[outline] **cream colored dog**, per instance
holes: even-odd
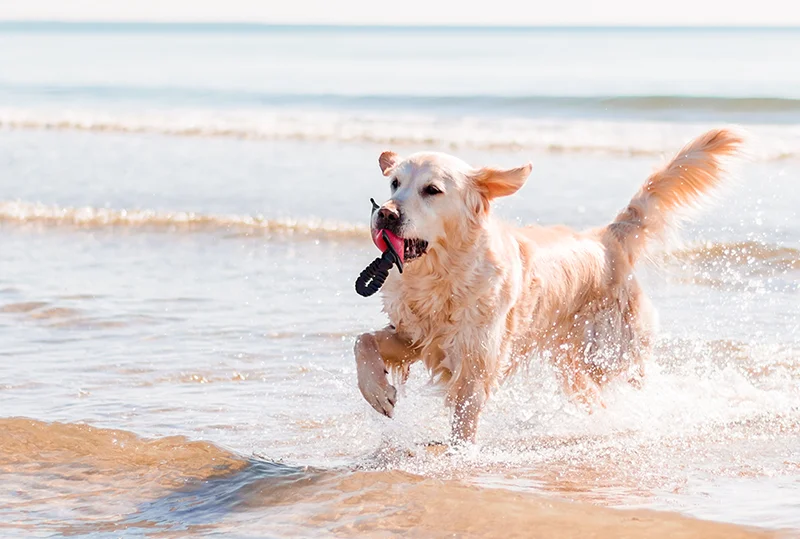
[[[446,387],[448,404],[454,407],[452,434],[453,442],[474,441],[480,413],[495,386],[535,354],[554,363],[567,393],[588,409],[601,404],[600,387],[620,375],[638,385],[652,346],[654,326],[653,310],[634,277],[634,266],[650,242],[659,240],[676,221],[681,209],[693,206],[722,180],[724,159],[737,153],[743,140],[730,130],[712,130],[690,143],[665,167],[651,175],[622,212],[607,226],[578,233],[563,227],[515,227],[497,220],[491,213],[492,199],[513,194],[523,186],[532,169],[530,164],[515,169],[475,168],[456,158],[442,153],[418,153],[402,160],[394,152],[384,152],[378,161],[384,176],[389,178],[392,196],[373,216],[373,227],[388,229],[404,240],[406,265],[403,274],[392,271],[383,289],[383,304],[391,325],[378,331],[361,335],[355,345],[359,389],[375,410],[391,418],[396,402],[396,391],[386,378],[390,369],[404,382],[413,363],[422,360],[434,379]]]

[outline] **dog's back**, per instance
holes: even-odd
[[[649,177],[624,210],[608,226],[581,233],[560,227],[528,227],[517,230],[527,287],[511,314],[512,326],[523,331],[525,338],[519,339],[508,372],[512,371],[533,351],[537,349],[555,360],[569,393],[585,396],[587,402],[595,400],[589,393],[596,393],[596,387],[626,371],[632,381],[644,376],[644,363],[650,352],[655,322],[655,314],[634,275],[634,265],[651,242],[663,239],[667,231],[678,222],[684,210],[697,206],[703,197],[718,186],[723,177],[725,159],[737,153],[743,139],[732,131],[723,129],[708,132],[682,149],[672,161]]]

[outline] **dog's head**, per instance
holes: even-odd
[[[372,227],[380,229],[387,229],[404,240],[404,257],[407,262],[423,256],[430,247],[452,240],[463,240],[488,216],[490,202],[495,198],[513,194],[523,186],[532,169],[531,163],[517,168],[509,169],[485,168],[475,169],[459,159],[446,154],[430,152],[418,153],[402,160],[393,152],[384,152],[380,155],[379,162],[383,175],[389,179],[391,198],[374,213]]]

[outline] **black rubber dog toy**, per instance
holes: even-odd
[[[368,297],[374,294],[381,288],[389,274],[389,272],[393,265],[396,265],[401,274],[403,271],[403,264],[399,255],[395,250],[387,235],[385,229],[381,234],[387,248],[380,257],[377,258],[364,269],[356,280],[355,285],[356,292],[363,297]],[[372,214],[380,207],[375,203],[374,199],[370,199],[372,206]]]

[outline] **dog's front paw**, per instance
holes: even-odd
[[[397,397],[397,393],[396,388],[389,383],[387,377],[387,373],[383,364],[375,362],[370,364],[358,364],[358,385],[362,394],[369,404],[378,412],[390,418],[392,417]]]

